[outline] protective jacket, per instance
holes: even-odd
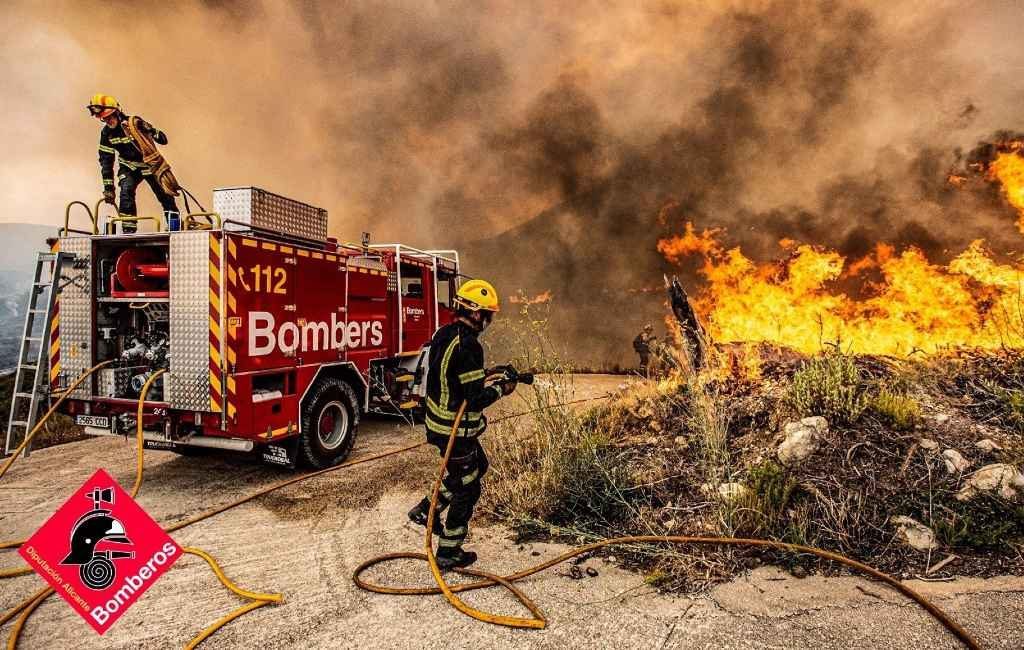
[[[463,400],[468,403],[457,434],[463,437],[477,437],[486,429],[486,420],[481,411],[502,397],[501,387],[495,386],[485,387],[484,353],[476,331],[464,323],[457,321],[439,329],[430,342],[428,374],[427,378],[425,423],[428,434],[448,436],[454,423],[455,416]]]
[[[104,187],[104,191],[111,191],[114,185],[114,169],[115,155],[120,165],[118,176],[125,177],[129,171],[138,171],[145,175],[152,173],[149,167],[143,160],[143,154],[122,126],[129,116],[122,116],[116,127],[112,128],[105,125],[101,131],[98,149],[99,160]],[[167,135],[139,117],[140,127],[152,136],[155,142],[165,146],[168,142]]]
[[[638,353],[645,354],[650,352],[652,340],[654,339],[653,335],[649,335],[642,331],[634,340],[633,343],[634,350]]]

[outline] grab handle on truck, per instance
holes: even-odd
[[[197,213],[191,213],[185,216],[183,226],[183,230],[211,230],[216,229],[218,230],[222,228],[222,220],[220,215],[215,212],[201,212]],[[207,222],[205,223],[195,221],[199,218],[204,218]]]
[[[106,225],[106,234],[115,234],[115,229],[118,222],[128,222],[137,223],[146,220],[152,221],[156,223],[155,231],[159,232],[163,230],[163,222],[159,217],[151,216],[137,216],[118,214],[118,216],[109,219]]]
[[[98,229],[96,215],[85,202],[75,200],[67,204],[65,212],[65,220],[63,228],[59,229],[58,234],[60,238],[66,237],[68,233],[73,232],[78,234],[93,235],[98,234]],[[70,228],[70,215],[72,207],[76,205],[81,206],[86,212],[92,225],[92,232]]]

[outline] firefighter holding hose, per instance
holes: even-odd
[[[118,176],[120,199],[117,208],[120,215],[137,217],[136,189],[144,179],[149,185],[164,211],[168,224],[177,222],[179,212],[175,199],[178,189],[177,183],[165,161],[156,150],[155,144],[165,145],[168,141],[166,135],[138,116],[130,117],[124,114],[118,101],[112,96],[97,93],[87,107],[91,114],[104,124],[100,136],[98,153],[103,183],[103,195],[105,202],[115,205],[114,178],[115,157],[119,163]],[[123,221],[122,232],[131,233],[136,232],[136,223],[132,221]]]
[[[436,558],[440,568],[466,567],[476,560],[476,553],[461,548],[468,534],[468,525],[481,492],[481,480],[488,469],[488,460],[478,438],[487,427],[482,411],[502,397],[512,393],[516,386],[516,377],[500,373],[489,377],[484,365],[484,351],[477,337],[488,327],[499,308],[498,296],[493,286],[486,281],[475,279],[466,282],[459,289],[455,298],[456,320],[438,330],[430,342],[426,394],[425,424],[427,442],[437,447],[443,458],[457,413],[464,401],[466,406],[439,494],[434,530],[440,532]],[[426,525],[430,504],[429,494],[408,513],[410,520],[419,525]],[[447,513],[442,526],[439,514],[445,509]],[[490,384],[485,384],[485,379],[498,380]]]

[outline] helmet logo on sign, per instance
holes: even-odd
[[[111,516],[111,510],[103,508],[103,504],[114,504],[114,494],[112,486],[104,489],[96,488],[86,495],[93,503],[92,509],[78,519],[71,533],[69,554],[60,563],[66,565],[79,565],[79,577],[86,586],[94,590],[103,590],[110,586],[116,577],[116,567],[113,561],[133,557],[135,552],[114,550],[105,547],[108,543],[119,544],[132,544],[121,521]],[[102,543],[104,548],[99,548]]]

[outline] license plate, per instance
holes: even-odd
[[[105,416],[83,415],[77,415],[74,422],[78,425],[105,428],[109,428],[110,424],[109,417]]]

